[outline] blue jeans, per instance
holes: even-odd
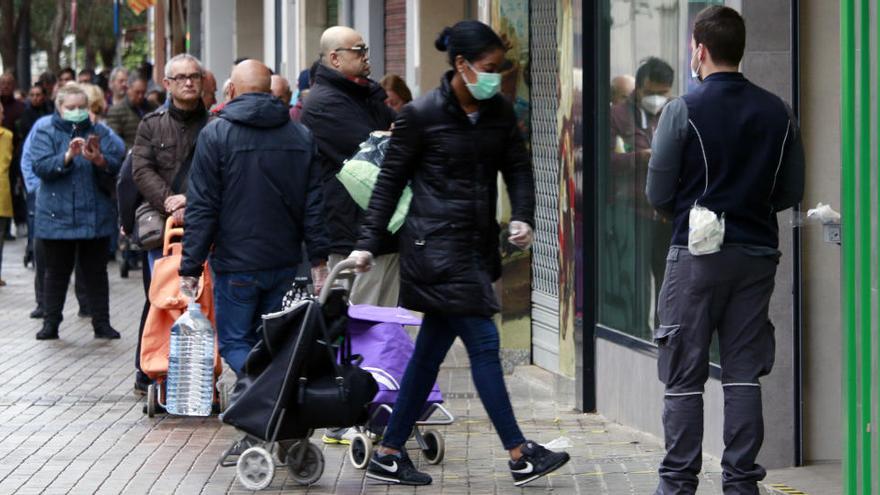
[[[436,379],[441,364],[456,337],[461,337],[469,355],[473,380],[482,402],[505,448],[509,450],[523,444],[525,440],[517,424],[505,385],[499,356],[500,346],[498,331],[492,320],[484,317],[463,317],[434,314],[426,314],[417,338],[413,355],[409,362],[402,381],[400,390],[381,445],[394,449],[401,449],[410,435],[415,422],[424,409],[424,405]]]
[[[248,353],[259,340],[258,331],[262,315],[280,310],[284,294],[290,287],[296,277],[296,268],[230,273],[214,273],[214,297],[219,347],[220,354],[237,375],[241,375]]]

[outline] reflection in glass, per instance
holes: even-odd
[[[724,0],[610,0],[611,17],[609,67],[608,158],[599,164],[599,210],[598,214],[599,324],[650,342],[657,320],[658,299],[665,271],[665,260],[672,231],[672,223],[648,204],[644,193],[653,136],[664,106],[669,99],[684,93],[694,85],[689,76],[691,25],[695,14],[710,4],[724,4]],[[713,361],[717,360],[717,350],[713,348]]]

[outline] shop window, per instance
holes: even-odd
[[[599,170],[598,236],[599,302],[598,320],[601,325],[646,341],[652,340],[652,330],[658,325],[657,306],[665,269],[665,260],[672,232],[672,222],[647,204],[645,189],[651,142],[664,102],[688,91],[696,83],[690,80],[690,44],[692,23],[696,14],[708,5],[723,3],[738,9],[740,2],[671,0],[610,0],[609,104],[608,119],[609,151]]]

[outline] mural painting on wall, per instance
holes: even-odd
[[[510,208],[505,189],[502,187],[499,216],[501,226],[502,266],[502,281],[499,289],[502,302],[502,347],[515,352],[519,364],[528,364],[531,332],[530,325],[531,297],[531,252],[515,249],[506,242]],[[528,0],[498,0],[491,3],[490,25],[501,37],[508,49],[502,69],[502,93],[513,105],[520,130],[527,145],[530,141],[530,108],[528,74],[529,60],[529,9]]]
[[[557,4],[557,28],[559,71],[559,104],[557,116],[557,130],[559,138],[560,168],[559,193],[559,283],[560,287],[559,308],[560,340],[559,371],[566,376],[575,376],[575,344],[574,340],[575,318],[577,310],[576,292],[578,268],[576,257],[581,251],[576,235],[579,229],[577,197],[578,191],[577,156],[582,150],[582,143],[576,127],[575,108],[579,103],[575,98],[582,90],[579,77],[575,77],[575,64],[576,48],[581,44],[575,44],[573,5],[573,0],[559,0]]]
[[[508,48],[502,70],[502,93],[513,105],[524,139],[528,144],[530,133],[530,112],[528,75],[529,59],[529,9],[528,0],[504,0],[493,3],[492,22],[492,27],[501,37]]]

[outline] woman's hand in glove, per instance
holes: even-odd
[[[531,226],[524,222],[515,220],[509,223],[509,231],[510,235],[507,240],[512,244],[521,249],[528,249],[533,241],[533,231]]]
[[[361,272],[366,272],[370,270],[373,264],[373,256],[371,252],[360,250],[355,250],[349,255],[348,260],[356,262],[356,271]]]

